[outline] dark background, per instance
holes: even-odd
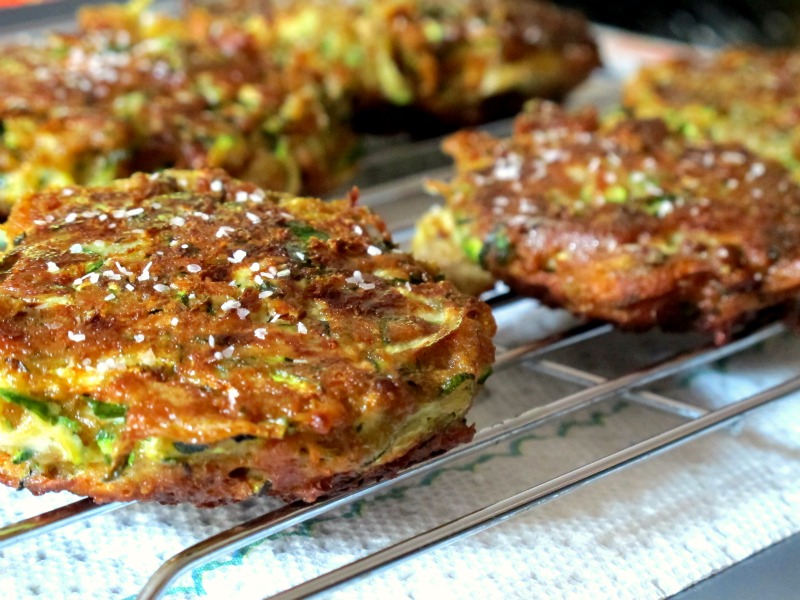
[[[580,9],[596,22],[692,43],[713,46],[735,43],[746,43],[770,46],[800,45],[800,0],[701,0],[692,2],[688,0],[618,0],[604,1],[556,0],[557,4]]]
[[[712,47],[738,43],[778,46],[800,45],[800,0],[599,0],[554,0],[557,4],[582,10],[595,22],[621,27],[634,31]],[[70,16],[81,3],[99,3],[112,0],[59,0],[39,5],[0,11],[0,33],[16,30],[30,23]]]

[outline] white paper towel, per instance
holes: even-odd
[[[800,402],[794,397],[763,407],[737,424],[608,476],[479,534],[418,557],[330,594],[337,598],[660,598],[676,592],[800,530]],[[417,480],[411,481],[195,569],[168,590],[167,598],[260,598],[598,458],[679,423],[680,419],[619,398],[613,398]],[[135,504],[0,551],[0,590],[3,598],[132,598],[163,561],[194,542],[280,504],[262,500],[214,510]],[[797,373],[800,363],[800,341],[788,333],[749,352],[659,385],[658,392],[710,407],[737,400]],[[535,374],[529,363],[497,372],[472,414],[481,425],[518,413],[535,403],[577,389]],[[566,362],[583,362],[610,376],[640,356],[643,348],[670,348],[681,343],[681,336],[614,334],[553,357]],[[564,319],[529,306],[498,311],[503,341],[525,336],[518,323],[526,322],[540,333]],[[32,498],[26,492],[1,490],[3,523],[69,498],[65,495]]]

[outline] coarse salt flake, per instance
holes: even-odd
[[[169,222],[171,226],[180,227],[184,226],[186,222],[185,218],[178,216],[176,216],[171,218]]]
[[[132,276],[133,272],[129,270],[122,266],[119,262],[115,262],[115,265],[120,273],[123,275],[128,276]]]
[[[227,300],[222,304],[220,308],[224,311],[228,311],[242,307],[241,306],[241,302],[234,300]]]
[[[351,277],[345,279],[346,282],[352,284],[358,284],[364,281],[361,272],[358,270],[356,270]]]
[[[382,253],[381,249],[373,245],[369,245],[367,249],[367,254],[371,256],[377,256],[382,254]]]
[[[81,244],[77,243],[71,246],[69,250],[70,250],[70,253],[75,254],[79,254],[83,252],[83,248],[82,248]]]
[[[139,274],[138,281],[147,281],[150,277],[149,270],[152,266],[152,262],[148,262],[146,266],[144,267],[143,271],[140,276]]]
[[[298,322],[297,327],[298,332],[301,334],[307,334],[308,330],[306,326],[301,322]]]
[[[493,171],[493,175],[496,180],[503,181],[508,181],[518,179],[520,175],[522,166],[522,158],[516,154],[512,153],[506,156],[498,158]]]
[[[169,290],[168,286],[164,284],[157,284],[153,286],[153,289],[158,292],[161,293],[165,292]]]
[[[239,249],[241,250],[236,250],[233,254],[233,256],[228,258],[228,261],[234,264],[241,263],[247,255],[246,251]]]
[[[202,269],[200,265],[194,264],[190,264],[186,266],[188,273],[199,273]]]
[[[86,338],[85,334],[81,333],[75,333],[71,331],[68,331],[68,338],[73,341],[76,342],[83,342]]]
[[[259,328],[254,331],[254,336],[259,339],[263,340],[266,339],[267,331],[265,328]]]
[[[47,269],[48,272],[53,273],[59,272],[59,268],[55,263],[51,261],[46,263]]]

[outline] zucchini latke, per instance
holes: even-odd
[[[81,10],[78,31],[72,34],[53,34],[36,43],[0,47],[0,213],[7,212],[12,200],[27,192],[68,185],[101,185],[136,172],[175,168],[222,168],[240,178],[291,193],[322,194],[350,175],[357,155],[355,136],[346,124],[347,106],[326,91],[317,73],[297,62],[275,63],[262,17],[231,20],[190,7],[180,19],[146,10],[146,1]]]
[[[351,199],[328,202],[267,192],[217,171],[173,171],[152,175],[138,174],[105,187],[70,187],[23,197],[15,206],[4,230],[11,245],[0,260],[0,481],[36,493],[64,489],[102,502],[134,499],[213,506],[261,494],[308,501],[370,480],[390,476],[403,466],[469,439],[473,432],[464,417],[493,360],[494,321],[487,305],[463,294],[394,247],[381,219]]]
[[[754,154],[740,145],[690,144],[659,119],[599,119],[594,108],[570,113],[551,103],[534,102],[517,118],[513,135],[505,140],[477,131],[462,131],[445,141],[445,149],[456,158],[457,173],[451,182],[433,184],[446,200],[446,207],[423,218],[413,245],[416,257],[434,262],[443,255],[457,264],[441,266],[446,273],[469,278],[460,285],[474,291],[487,283],[483,273],[459,268],[458,259],[478,265],[519,292],[586,317],[609,321],[626,328],[697,329],[711,334],[722,344],[740,324],[748,322],[767,309],[775,316],[795,308],[800,287],[800,188],[781,164]],[[449,241],[452,251],[448,253],[436,248]]]
[[[642,118],[661,117],[675,131],[694,141],[738,142],[763,155],[780,161],[800,180],[800,53],[795,49],[733,48],[709,55],[689,55],[645,67],[625,85],[624,104],[636,116]]]
[[[321,0],[275,0],[269,5],[273,31],[277,38],[276,51],[284,56],[304,54],[307,61],[318,66],[330,88],[342,87],[351,94],[357,126],[364,128],[398,128],[423,133],[473,124],[514,114],[530,97],[560,98],[583,81],[600,63],[599,52],[584,15],[541,0],[359,0],[344,2]]]

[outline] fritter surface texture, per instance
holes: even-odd
[[[470,438],[464,416],[492,361],[494,323],[487,305],[461,294],[394,248],[381,220],[348,200],[332,202],[270,194],[218,172],[167,171],[158,176],[137,175],[104,188],[72,188],[28,197],[17,204],[5,229],[14,243],[0,264],[0,481],[37,492],[65,489],[103,501],[141,499],[214,505],[265,493],[306,500],[391,473],[400,465]]]
[[[524,99],[536,95],[561,96],[585,79],[599,63],[598,52],[582,16],[535,0],[471,0],[467,2],[424,0],[225,2],[192,2],[178,18],[146,10],[148,1],[134,0],[128,4],[83,8],[75,34],[54,34],[42,43],[2,47],[0,62],[0,216],[8,210],[11,199],[31,191],[72,184],[100,185],[135,172],[174,168],[224,168],[234,176],[285,192],[319,194],[329,191],[351,174],[359,152],[354,127],[393,131],[412,130],[420,136],[516,112]]]
[[[581,315],[611,321],[623,327],[641,329],[656,325],[680,329],[691,327],[714,333],[718,342],[724,341],[733,327],[763,308],[793,303],[800,286],[800,190],[779,163],[756,157],[741,146],[687,145],[682,136],[670,134],[661,120],[628,120],[602,126],[592,110],[569,114],[550,103],[534,103],[517,119],[511,139],[499,139],[477,132],[459,132],[444,144],[457,161],[458,173],[452,181],[435,186],[445,195],[453,226],[452,242],[467,256],[515,289]],[[424,238],[414,246],[425,250]]]
[[[272,20],[281,51],[291,55],[304,52],[308,61],[317,63],[331,86],[349,90],[360,126],[374,110],[372,126],[412,128],[419,132],[435,127],[466,125],[516,113],[525,99],[536,96],[560,97],[583,81],[601,61],[586,19],[578,13],[538,0],[357,0],[350,2],[329,2],[325,0],[276,0],[270,3]],[[409,109],[404,113],[392,113],[391,106]]]
[[[326,92],[318,74],[298,62],[279,64],[272,59],[264,18],[229,20],[192,8],[180,19],[143,11],[142,2],[88,9],[81,13],[80,28],[75,34],[54,34],[42,43],[3,47],[0,56],[0,79],[4,84],[0,100],[0,211],[7,210],[12,198],[52,186],[79,184],[99,185],[135,172],[172,168],[219,167],[238,177],[284,191],[318,194],[328,190],[350,173],[354,160],[355,137],[345,123],[347,106]]]
[[[708,56],[690,56],[646,67],[627,83],[624,93],[624,102],[634,115],[643,118],[662,117],[672,129],[695,141],[706,140],[741,143],[756,152],[780,161],[794,173],[795,178],[800,177],[800,52],[793,50],[744,49],[739,47]]]

